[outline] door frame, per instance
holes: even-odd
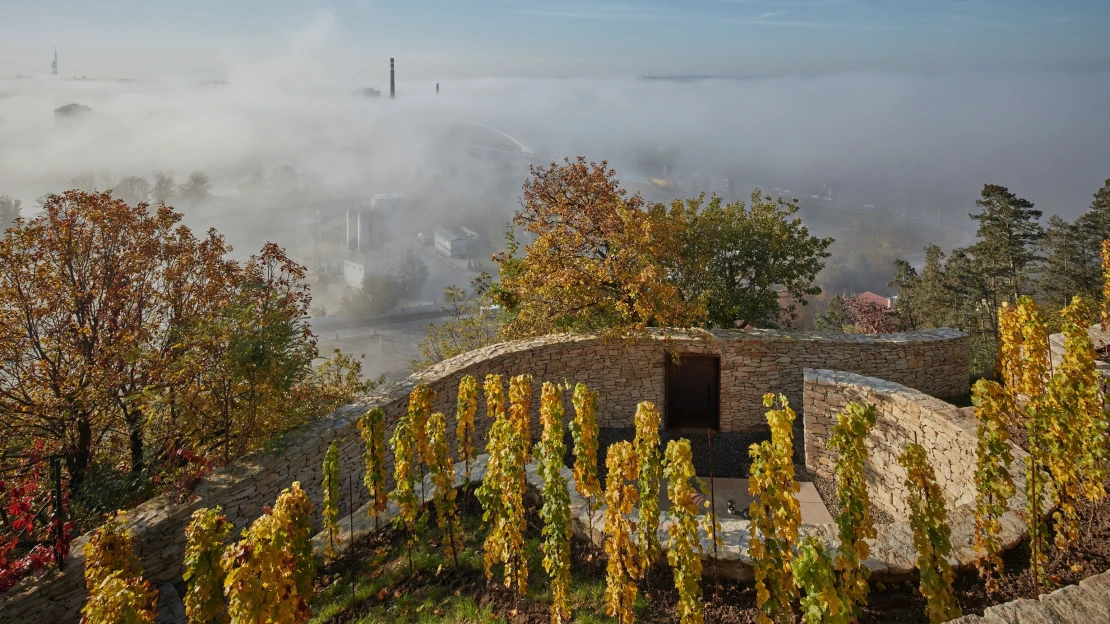
[[[680,364],[686,358],[709,360],[713,361],[716,377],[716,423],[714,427],[696,428],[674,426],[671,421],[670,389],[671,381],[668,371],[671,370],[673,353],[664,352],[664,395],[663,399],[664,413],[664,430],[668,432],[687,432],[691,433],[698,432],[704,433],[706,428],[715,433],[720,433],[721,413],[721,355],[712,353],[679,353]]]

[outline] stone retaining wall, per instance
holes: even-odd
[[[832,367],[888,378],[937,396],[952,396],[967,393],[969,354],[967,334],[941,328],[923,332],[873,336],[839,335],[761,330],[716,331],[706,335],[656,334],[635,342],[603,342],[593,337],[562,335],[499,344],[464,354],[373,393],[281,438],[270,450],[250,455],[208,477],[195,491],[195,501],[179,505],[161,496],[136,507],[128,518],[148,580],[156,587],[181,578],[185,527],[194,509],[221,505],[237,532],[262,513],[262,506],[273,504],[280,490],[299,480],[318,512],[321,499],[321,466],[327,446],[335,440],[340,444],[340,478],[354,478],[355,506],[366,503],[366,489],[360,485],[364,469],[361,441],[355,425],[360,415],[376,405],[386,410],[387,434],[407,407],[407,397],[415,383],[426,383],[437,393],[433,409],[454,415],[458,381],[465,375],[529,373],[535,377],[534,405],[538,405],[540,381],[583,382],[599,392],[599,425],[603,427],[632,427],[636,403],[647,400],[663,403],[664,351],[721,355],[721,424],[724,431],[757,431],[765,427],[761,398],[764,392],[783,392],[797,405],[802,405],[803,367]],[[77,622],[84,599],[82,537],[75,541],[63,572],[51,569],[30,578],[0,596],[0,623]],[[479,438],[484,440],[489,424],[482,400],[476,420]]]
[[[893,382],[844,372],[806,369],[804,373],[804,446],[806,467],[825,478],[835,478],[836,452],[828,448],[828,437],[837,416],[851,402],[875,405],[877,414],[876,424],[866,441],[868,456],[865,468],[872,501],[901,520],[907,517],[905,480],[907,472],[897,463],[905,445],[916,440],[924,447],[950,508],[975,504],[976,424],[972,417],[950,404]]]

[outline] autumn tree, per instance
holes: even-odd
[[[532,167],[532,177],[525,183],[521,209],[514,215],[513,224],[535,240],[521,249],[510,230],[508,248],[494,257],[499,266],[500,283],[491,289],[495,300],[511,315],[503,332],[512,337],[574,331],[621,335],[640,331],[650,325],[688,327],[703,316],[696,307],[682,300],[676,286],[667,280],[665,264],[659,260],[675,242],[661,219],[653,218],[646,212],[642,196],[628,197],[604,162],[589,165],[584,158],[545,167]]]
[[[791,301],[804,302],[805,296],[819,293],[812,281],[823,265],[831,239],[813,238],[797,216],[797,204],[754,192],[749,206],[700,198],[648,206],[640,195],[627,195],[605,163],[593,164],[583,159],[532,169],[532,177],[525,185],[521,209],[514,216],[513,224],[535,240],[522,248],[510,230],[508,248],[496,256],[502,281],[491,289],[492,296],[508,313],[503,335],[514,337],[571,331],[597,332],[607,336],[627,336],[650,327],[733,326],[737,320],[773,327],[795,316],[794,303],[780,311],[780,288],[791,295]]]

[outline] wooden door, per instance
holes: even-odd
[[[666,406],[666,427],[670,430],[688,430],[705,431],[706,429],[719,430],[719,402],[720,358],[716,356],[682,354],[677,364],[671,354],[666,354],[665,384]]]

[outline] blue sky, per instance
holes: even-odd
[[[549,76],[653,74],[701,74],[763,76],[864,71],[899,72],[939,72],[974,69],[1085,69],[1110,67],[1110,0],[578,0],[545,2],[538,0],[0,0],[0,76],[48,71],[52,45],[59,45],[64,75],[117,76],[185,75],[221,79],[239,61],[284,55],[302,31],[317,31],[317,53],[334,55],[333,68],[355,68],[396,55],[408,79],[444,79],[489,76]]]

